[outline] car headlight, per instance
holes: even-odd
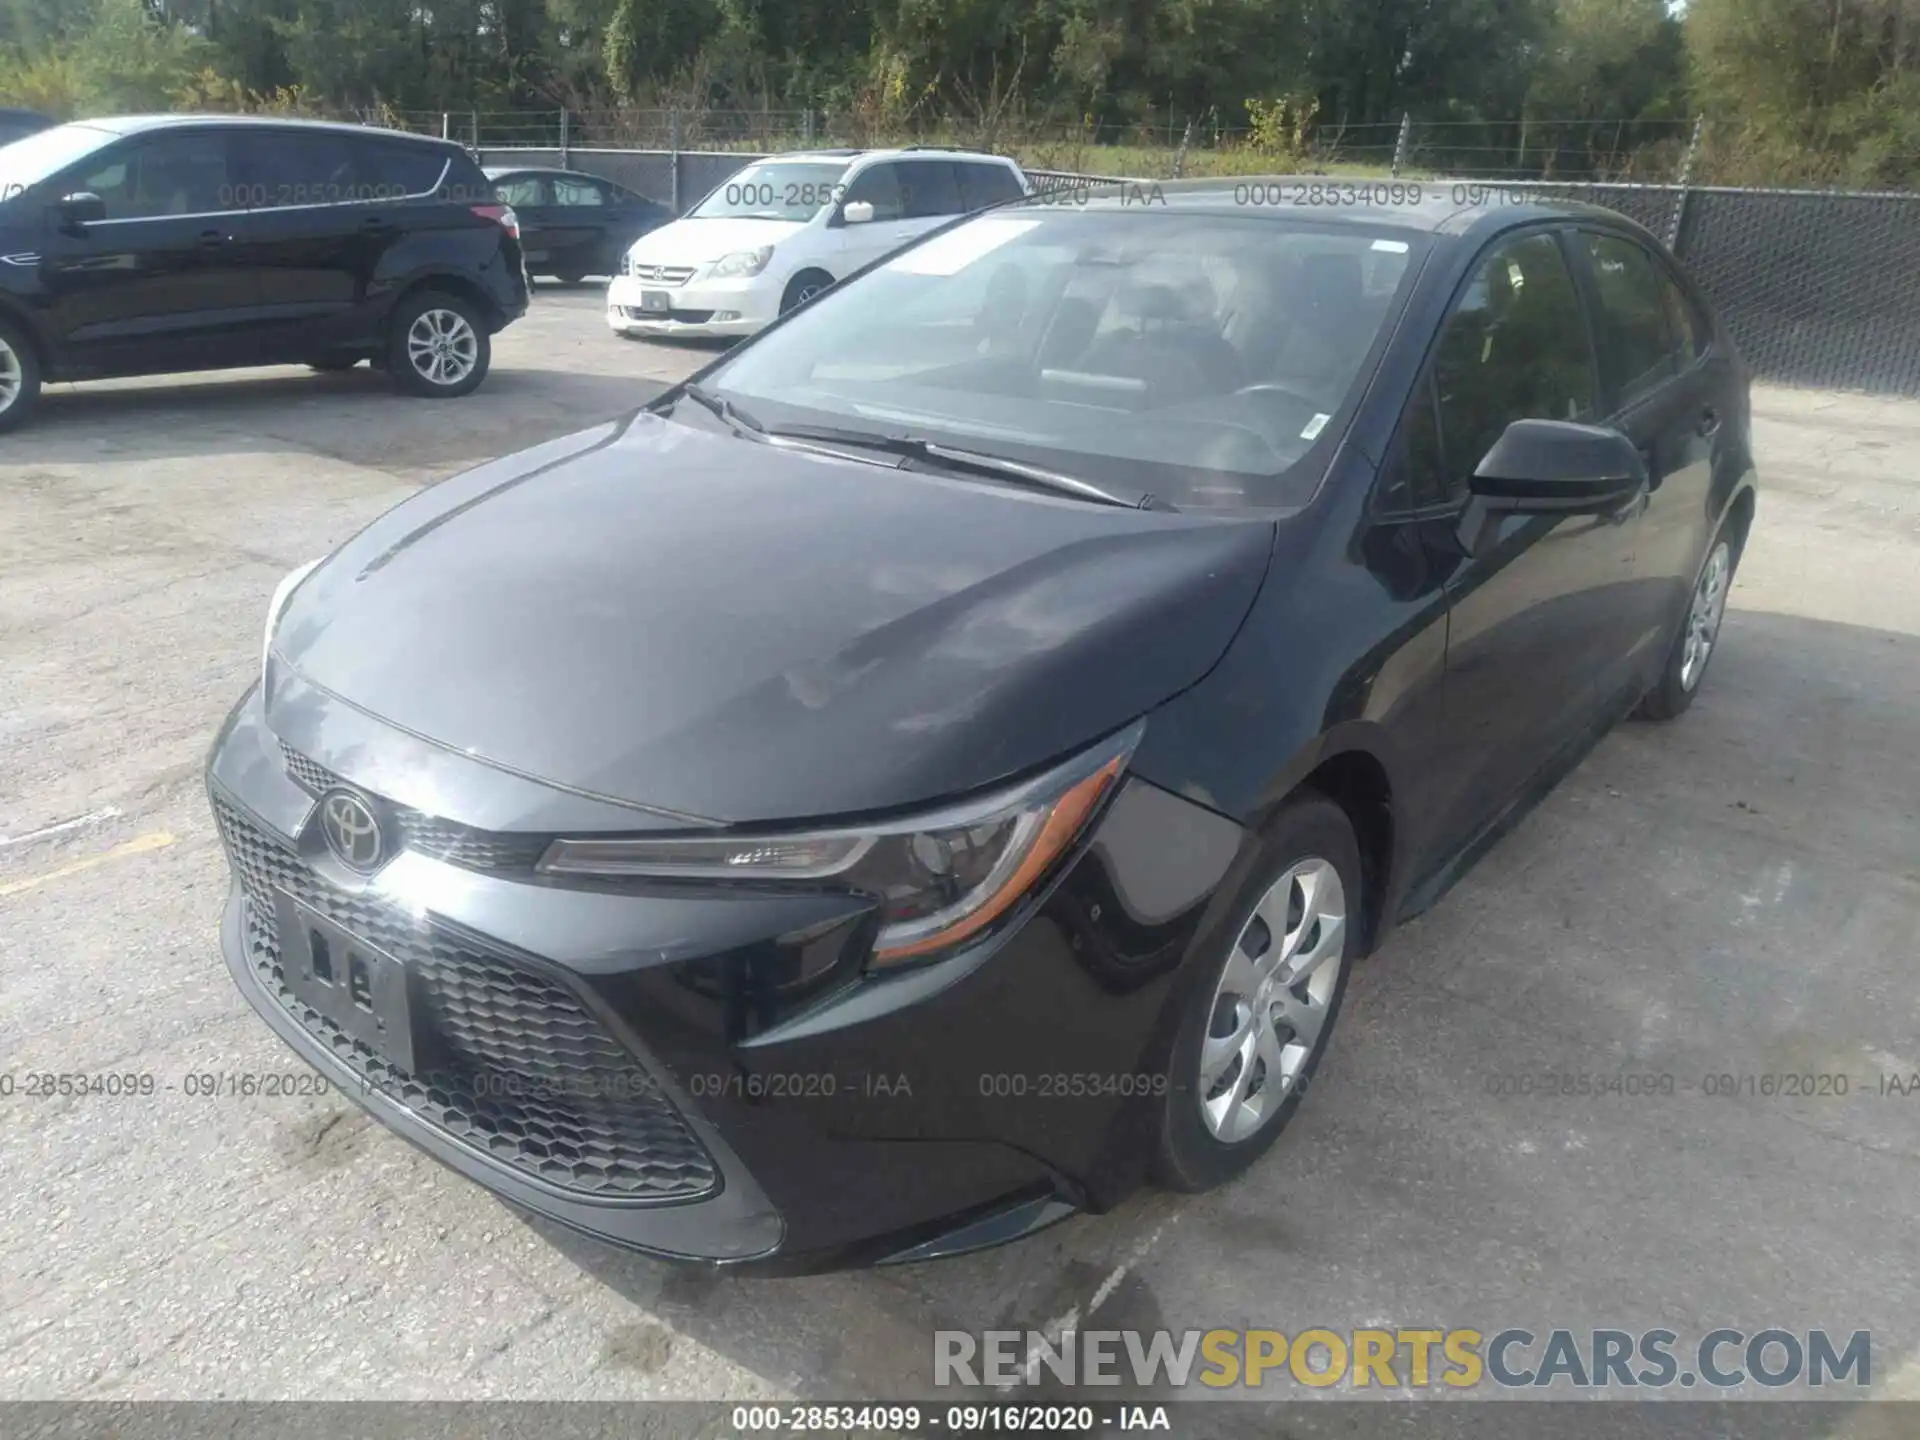
[[[278,622],[295,589],[309,574],[321,564],[324,556],[305,563],[288,574],[277,584],[270,601],[263,633],[261,666],[262,682],[264,686],[267,663]]]
[[[712,277],[717,278],[758,275],[765,269],[773,254],[773,246],[768,245],[749,251],[737,252],[726,255],[714,262]]]
[[[1145,727],[1138,724],[1016,788],[929,814],[867,828],[781,834],[556,840],[537,868],[556,875],[811,882],[876,896],[883,908],[872,960],[877,967],[922,958],[976,937],[1032,890],[1079,837],[1114,788]]]

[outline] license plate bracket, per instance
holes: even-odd
[[[662,290],[642,290],[640,297],[642,310],[655,313],[669,313],[672,308],[672,297],[670,292]]]
[[[275,893],[283,979],[293,994],[408,1076],[416,1074],[423,1050],[414,1027],[409,974],[403,962],[364,940],[284,891]]]

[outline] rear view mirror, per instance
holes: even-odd
[[[104,200],[98,195],[91,192],[77,192],[63,197],[54,210],[62,227],[79,227],[105,219],[107,212]]]
[[[1618,429],[1563,421],[1524,418],[1510,424],[1476,469],[1469,483],[1470,494],[1483,500],[1488,509],[1508,512],[1576,514],[1609,512],[1630,499],[1649,484],[1646,463],[1634,443]]]
[[[870,223],[874,217],[874,207],[870,202],[852,201],[843,205],[841,214],[843,222],[847,224],[861,224]]]

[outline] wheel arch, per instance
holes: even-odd
[[[809,260],[797,268],[787,279],[781,290],[783,303],[801,281],[808,277],[816,276],[824,280],[827,288],[838,283],[837,278],[825,266]]]
[[[0,298],[0,320],[19,333],[32,349],[34,358],[39,368],[43,381],[54,381],[60,368],[55,350],[48,336],[44,334],[26,309],[4,298]]]
[[[1388,925],[1405,871],[1403,849],[1405,838],[1396,807],[1398,791],[1388,745],[1376,725],[1355,722],[1324,734],[1283,769],[1267,792],[1272,798],[1250,817],[1250,828],[1262,832],[1286,802],[1308,793],[1334,802],[1345,814],[1354,831],[1362,862],[1363,922],[1359,955],[1368,954],[1376,947]]]
[[[505,316],[494,301],[478,283],[456,272],[436,271],[416,276],[396,288],[387,312],[388,321],[410,300],[425,292],[438,292],[453,295],[472,304],[486,323],[490,334],[497,333],[505,326]]]
[[[1742,555],[1751,530],[1757,503],[1756,488],[1749,480],[1738,486],[1725,510],[1720,527],[1731,538],[1734,562],[1737,564]]]
[[[1387,894],[1396,876],[1394,794],[1391,778],[1384,763],[1370,750],[1351,747],[1326,756],[1298,783],[1292,794],[1311,793],[1326,797],[1341,808],[1353,828],[1362,864],[1363,923],[1358,954],[1365,955],[1374,950],[1382,933]]]

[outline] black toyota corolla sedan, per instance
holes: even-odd
[[[1273,1142],[1312,1084],[1355,961],[1422,908],[1620,717],[1674,717],[1698,694],[1754,510],[1747,372],[1694,286],[1652,236],[1611,212],[1517,203],[1464,205],[1444,186],[1293,205],[1294,182],[1051,195],[963,220],[834,288],[632,416],[483,466],[407,500],[272,596],[260,681],[225,722],[210,760],[211,800],[235,874],[222,948],[244,996],[297,1052],[394,1130],[526,1212],[653,1254],[783,1268],[910,1260],[975,1249],[1117,1201],[1144,1180],[1197,1191],[1241,1173]]]

